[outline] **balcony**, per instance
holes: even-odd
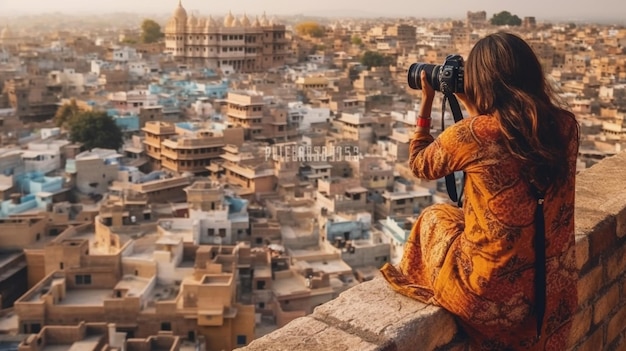
[[[466,345],[452,315],[440,308],[423,304],[393,292],[382,278],[376,278],[348,290],[335,299],[316,308],[312,314],[298,319],[238,350],[243,351],[271,350],[276,351],[351,350],[368,351],[463,350]],[[626,277],[626,188],[622,179],[626,166],[626,152],[607,158],[578,175],[576,190],[576,263],[579,270],[579,309],[575,312],[569,350],[612,350],[623,349],[626,345],[626,295],[623,288]]]

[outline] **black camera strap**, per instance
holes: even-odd
[[[457,194],[457,188],[456,179],[454,173],[445,176],[446,189],[450,198],[454,202],[456,202],[458,207],[462,207],[463,203],[462,199],[463,191],[465,183],[465,173],[464,171],[461,180],[461,186],[460,193]],[[449,104],[455,123],[460,122],[463,118],[460,106],[456,98],[453,94],[444,94],[443,98],[442,107],[442,116],[441,121],[442,129],[441,127],[442,133],[445,128],[445,124],[444,119],[446,107],[446,101]]]

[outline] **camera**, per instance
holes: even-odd
[[[439,91],[447,95],[455,93],[464,93],[464,62],[462,56],[456,54],[447,56],[443,64],[439,65],[423,63],[413,63],[408,70],[408,83],[410,88],[417,90],[421,90],[421,79],[420,75],[422,71],[426,71],[426,78],[435,91]]]

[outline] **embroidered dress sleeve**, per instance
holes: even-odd
[[[477,146],[470,129],[470,120],[466,119],[446,129],[435,140],[430,134],[415,132],[413,137],[410,142],[409,151],[409,166],[415,176],[422,179],[435,180],[443,177],[448,174],[465,169],[470,160],[474,147]]]

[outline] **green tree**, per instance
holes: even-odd
[[[296,33],[301,36],[308,36],[316,38],[322,38],[325,34],[325,29],[321,25],[316,22],[310,21],[305,22],[298,23],[294,28]]]
[[[157,42],[165,35],[161,31],[161,27],[158,23],[151,19],[145,19],[142,23],[141,28],[142,32],[141,37],[141,41],[144,43],[152,43]]]
[[[90,111],[88,112],[82,112],[69,121],[70,140],[73,142],[83,143],[86,149],[101,148],[113,149],[117,150],[123,145],[123,137],[121,129],[117,125],[112,117],[108,116],[105,112],[96,112]]]
[[[394,59],[392,57],[384,55],[378,52],[366,51],[361,57],[360,61],[362,65],[369,67],[377,67],[390,65]]]
[[[65,103],[58,108],[53,119],[56,126],[59,127],[67,127],[69,121],[78,115],[81,111],[81,110],[77,103],[75,99],[70,99],[69,103]]]
[[[490,21],[491,25],[501,26],[505,25],[514,26],[519,26],[522,24],[522,20],[516,15],[512,15],[509,11],[501,11],[500,13],[494,14]]]
[[[126,44],[132,45],[137,44],[137,40],[136,40],[132,38],[124,38],[121,42],[121,43]]]
[[[361,46],[363,43],[362,39],[359,36],[355,35],[351,37],[351,43],[354,45]]]

